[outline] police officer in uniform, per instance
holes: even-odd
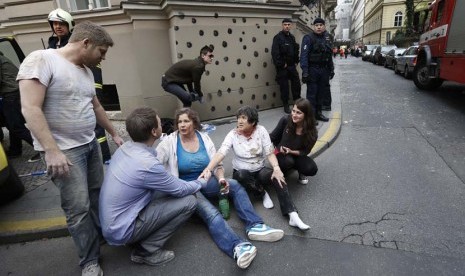
[[[329,80],[334,77],[334,66],[332,56],[332,52],[331,39],[329,34],[325,29],[325,22],[322,18],[318,18],[313,21],[314,31],[304,36],[302,42],[300,65],[302,69],[302,81],[307,84],[307,98],[311,103],[314,110],[316,119],[325,122],[330,120],[322,114],[322,105],[325,93],[329,93]]]
[[[291,88],[293,99],[294,101],[300,98],[301,86],[299,76],[295,66],[299,63],[299,46],[296,42],[295,37],[289,32],[292,25],[292,20],[288,18],[282,19],[282,31],[273,37],[272,51],[271,51],[273,62],[276,67],[277,74],[276,79],[280,87],[281,99],[283,103],[285,113],[290,113],[289,102],[289,80],[291,83]]]

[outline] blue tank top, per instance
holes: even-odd
[[[210,160],[202,138],[199,133],[196,133],[197,137],[199,141],[199,148],[197,152],[192,153],[184,150],[182,146],[181,139],[178,133],[177,148],[178,164],[178,168],[179,178],[188,181],[196,180],[203,171],[207,166]]]

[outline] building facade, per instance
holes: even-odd
[[[365,0],[354,0],[352,4],[351,21],[350,31],[351,45],[357,47],[361,47],[363,44],[364,19]]]
[[[214,46],[215,59],[213,64],[207,66],[201,82],[206,101],[203,105],[197,102],[192,105],[200,114],[202,120],[214,119],[233,115],[236,109],[245,104],[253,106],[260,110],[280,106],[279,87],[275,81],[275,70],[271,57],[271,47],[273,36],[281,30],[281,22],[284,17],[291,17],[296,22],[297,27],[293,32],[300,43],[304,34],[311,31],[311,24],[318,13],[301,5],[299,1],[166,1],[66,0],[0,0],[0,36],[14,36],[26,54],[45,47],[48,38],[52,33],[46,17],[50,11],[59,7],[69,11],[77,23],[84,20],[90,20],[105,27],[113,37],[115,44],[109,51],[102,65],[104,83],[116,87],[123,118],[129,112],[137,106],[148,106],[156,108],[163,117],[172,117],[175,109],[181,106],[179,100],[161,88],[161,77],[172,64],[180,60],[196,58],[204,45]],[[325,6],[326,1],[321,0],[320,8]],[[306,9],[309,15],[305,16]]]
[[[364,44],[380,44],[385,45],[392,44],[392,39],[396,32],[404,27],[405,27],[406,11],[405,0],[364,0],[365,2],[363,41]],[[416,6],[425,1],[419,0],[414,2]]]

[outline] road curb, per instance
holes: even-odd
[[[329,121],[329,125],[327,129],[323,135],[318,139],[310,154],[310,157],[314,158],[321,154],[323,151],[330,147],[330,146],[335,140],[339,134],[340,132],[341,126],[342,116],[340,112],[333,112],[331,117]]]
[[[15,243],[36,240],[44,238],[52,238],[65,236],[69,235],[66,223],[66,220],[64,216],[56,217],[44,219],[16,221],[0,221],[0,244]]]

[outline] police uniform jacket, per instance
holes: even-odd
[[[289,32],[280,31],[277,35],[275,35],[273,39],[272,50],[271,52],[272,56],[273,62],[277,69],[281,69],[285,67],[285,65],[292,66],[299,63],[299,46],[296,42],[295,37]]]
[[[332,56],[332,48],[330,34],[326,31],[318,35],[318,34],[312,32],[304,36],[302,42],[300,65],[302,69],[302,75],[308,75],[308,71],[309,67],[314,66],[322,68],[328,68],[331,72],[334,71],[334,66]]]

